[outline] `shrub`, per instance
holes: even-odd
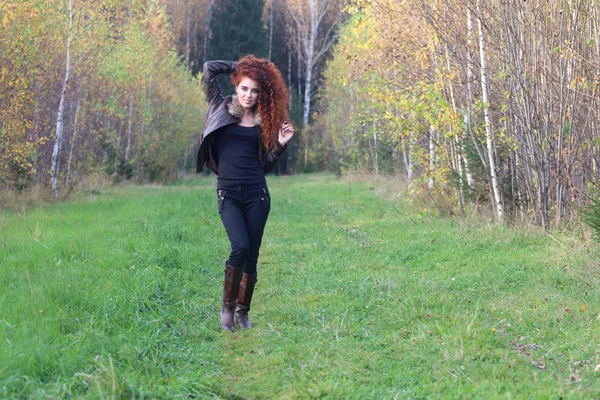
[[[580,213],[585,224],[593,229],[597,240],[600,240],[600,191],[597,184],[593,184],[592,188],[586,196],[590,200],[590,204],[583,208]]]

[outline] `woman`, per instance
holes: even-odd
[[[288,92],[280,72],[272,62],[249,55],[236,62],[222,61],[207,61],[203,67],[203,84],[208,103],[208,108],[202,140],[198,155],[197,172],[201,172],[204,165],[217,174],[217,192],[218,210],[231,245],[231,252],[225,264],[223,303],[221,314],[221,328],[232,332],[234,326],[234,318],[240,328],[252,328],[248,315],[257,277],[257,261],[263,233],[270,209],[270,197],[264,175],[272,169],[294,133],[294,127],[287,122],[287,110]],[[217,78],[221,74],[232,73],[231,80],[235,86],[236,96],[223,96]]]

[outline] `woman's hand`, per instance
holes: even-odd
[[[289,140],[293,137],[294,132],[294,128],[288,121],[284,121],[279,131],[279,135],[278,140],[280,144],[285,145],[286,145]]]

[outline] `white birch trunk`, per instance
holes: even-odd
[[[304,104],[303,123],[303,127],[307,126],[309,122],[310,111],[311,89],[312,73],[313,65],[310,61],[306,61],[306,71],[304,93]]]
[[[133,99],[130,99],[129,106],[128,132],[126,148],[125,153],[125,161],[127,162],[129,159],[129,155],[131,144],[132,123]]]
[[[298,98],[299,106],[301,106],[302,93],[301,66],[302,60],[301,43],[300,45],[301,40],[298,35],[297,56],[297,86]]]
[[[307,126],[309,121],[310,111],[311,90],[312,76],[315,59],[315,43],[318,32],[318,28],[316,10],[316,0],[310,0],[310,29],[308,41],[305,45],[305,69],[306,73],[305,80],[304,105],[303,122],[303,127]]]
[[[485,45],[480,4],[481,0],[477,0],[477,14],[479,33],[480,66],[481,72],[482,98],[484,105],[484,117],[485,121],[488,161],[492,188],[494,196],[498,219],[503,220],[504,212],[502,200],[500,194],[499,185],[496,170],[496,166],[494,149],[492,124],[490,115],[488,89],[487,76],[485,60]]]
[[[58,198],[58,188],[57,181],[59,173],[59,169],[58,164],[63,131],[64,109],[68,82],[71,72],[70,55],[70,51],[72,36],[73,12],[72,11],[72,0],[69,0],[69,31],[67,40],[65,77],[63,81],[59,106],[57,114],[56,131],[56,138],[53,150],[51,169],[51,173],[52,177],[51,184],[54,195]]]
[[[409,179],[408,175],[409,169],[408,150],[405,142],[404,135],[402,135],[401,138],[402,152],[405,169],[405,170],[407,173],[407,180]]]
[[[457,139],[453,134],[453,138],[451,142],[452,159],[454,164],[454,168],[463,179],[463,164],[469,187],[473,187],[472,185],[473,177],[469,167],[469,164],[461,145]],[[452,81],[449,81],[449,89],[453,110],[455,115],[459,114],[456,104]],[[445,47],[446,62],[447,70],[450,75],[452,72],[447,44]],[[460,185],[459,192],[462,201],[463,190],[462,185]],[[455,155],[454,145],[453,141],[457,140],[457,150]],[[463,131],[462,140],[466,139]]]
[[[468,36],[467,53],[467,110],[465,114],[465,125],[468,131],[463,133],[463,143],[468,139],[464,136],[468,132],[478,150],[478,147],[474,140],[474,136],[472,132],[471,118],[473,97],[472,84],[474,76],[473,55],[473,43],[472,39],[473,35],[473,15],[470,2],[467,2],[467,10],[468,14],[467,19]],[[474,188],[475,182],[469,166],[469,162],[463,147],[462,153],[468,184],[470,189]]]
[[[373,132],[374,152],[374,166],[376,175],[380,174],[379,173],[378,156],[378,140],[377,133],[375,127],[373,127]]]
[[[304,99],[303,124],[305,128],[309,122],[311,106],[311,92],[314,69],[321,57],[324,56],[334,43],[336,38],[333,33],[341,18],[341,12],[331,24],[324,35],[319,40],[319,29],[330,7],[334,2],[331,0],[308,0],[308,14],[303,13],[302,8],[297,9],[292,5],[289,10],[291,18],[294,21],[298,37],[298,53],[302,52],[304,57],[305,76]]]
[[[411,183],[414,177],[414,162],[412,154],[413,154],[414,146],[414,136],[413,132],[410,132],[409,135],[408,161],[407,178],[408,182]]]
[[[434,126],[430,124],[429,145],[429,155],[430,169],[429,173],[430,175],[428,183],[428,189],[432,189],[434,184],[434,180],[432,176],[431,176],[434,170],[435,166],[435,137],[436,131]]]

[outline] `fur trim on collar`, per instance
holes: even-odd
[[[243,109],[242,105],[238,101],[237,95],[232,95],[232,101],[227,105],[229,113],[236,118],[241,119],[243,115]],[[253,120],[253,125],[261,125],[261,118],[255,106],[255,112]]]

